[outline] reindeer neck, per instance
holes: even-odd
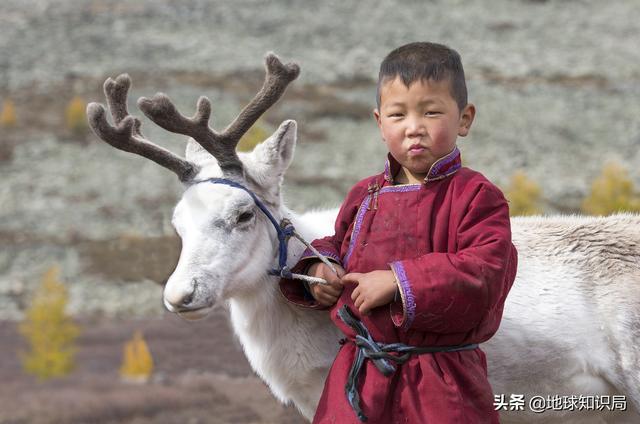
[[[262,376],[265,369],[273,367],[266,364],[270,359],[283,358],[284,352],[271,355],[266,352],[278,351],[291,344],[291,337],[290,332],[293,327],[299,332],[311,331],[306,324],[307,319],[301,319],[300,314],[293,304],[289,303],[279,291],[278,284],[278,277],[265,275],[258,283],[257,289],[253,293],[234,297],[228,300],[231,325],[243,348],[245,354],[254,369]]]
[[[252,338],[269,335],[273,330],[274,326],[287,325],[288,320],[294,320],[300,312],[298,308],[288,302],[280,292],[278,285],[279,277],[270,275],[266,271],[255,283],[250,285],[254,290],[237,295],[229,300],[232,322],[237,331],[249,331]],[[282,204],[276,215],[291,221],[299,235],[311,242],[314,236],[311,223]],[[296,239],[292,238],[288,245],[288,257],[287,264],[291,267],[296,264],[306,247]],[[273,245],[272,256],[277,262],[278,245]]]

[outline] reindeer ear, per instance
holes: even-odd
[[[215,158],[198,143],[193,139],[189,138],[186,148],[185,155],[186,160],[197,165],[200,165],[207,162],[215,161]]]
[[[295,121],[291,120],[286,120],[279,127],[271,136],[261,143],[257,145],[251,153],[242,158],[245,165],[246,176],[250,178],[255,184],[264,190],[260,193],[264,200],[277,204],[280,200],[280,190],[282,185],[284,173],[292,161],[297,137],[297,125]]]
[[[293,159],[297,135],[297,123],[293,120],[287,120],[282,123],[272,136],[256,147],[254,153],[258,156],[255,158],[266,167],[270,168],[275,175],[283,175]]]

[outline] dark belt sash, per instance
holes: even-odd
[[[367,418],[360,407],[360,398],[357,388],[359,374],[366,358],[372,360],[377,369],[386,377],[391,376],[396,370],[396,366],[392,362],[399,364],[405,363],[412,354],[420,354],[440,352],[449,352],[475,349],[479,344],[472,344],[453,346],[421,347],[416,347],[398,343],[383,344],[374,341],[365,325],[355,317],[347,305],[343,305],[337,313],[341,320],[356,332],[355,343],[357,349],[355,359],[350,370],[345,390],[346,396],[349,403],[360,421],[365,422]]]

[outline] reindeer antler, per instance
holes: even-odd
[[[251,101],[222,133],[216,132],[209,127],[208,123],[211,113],[211,103],[205,96],[198,98],[196,114],[190,118],[183,116],[165,94],[159,93],[150,99],[142,97],[138,101],[138,106],[148,118],[164,129],[191,137],[216,158],[225,176],[243,178],[243,166],[236,152],[236,147],[240,139],[263,113],[279,99],[290,82],[299,76],[299,66],[294,63],[282,64],[275,54],[269,52],[265,58],[266,74],[262,88]],[[116,126],[111,126],[106,120],[104,106],[93,102],[87,106],[87,113],[91,127],[100,138],[118,149],[138,154],[148,158],[176,173],[182,182],[193,178],[198,172],[197,166],[144,138],[140,131],[141,122],[128,114],[126,103],[127,93],[131,83],[128,75],[122,74],[113,81],[110,77],[104,84],[105,95]]]
[[[137,154],[152,160],[158,164],[176,173],[182,182],[191,180],[198,173],[198,166],[153,143],[144,137],[140,131],[141,123],[138,118],[129,115],[126,104],[128,91],[131,84],[130,77],[126,74],[121,74],[115,80],[108,78],[105,82],[103,88],[115,126],[113,126],[107,121],[105,108],[102,104],[90,103],[87,107],[87,116],[91,127],[98,137],[118,149]]]
[[[243,166],[236,152],[236,147],[241,138],[262,114],[279,99],[290,82],[299,76],[299,66],[294,63],[283,65],[274,53],[268,53],[265,59],[266,73],[265,80],[261,89],[250,102],[224,131],[219,133],[210,128],[208,123],[211,112],[211,103],[207,97],[199,97],[196,114],[192,117],[188,118],[179,113],[167,95],[158,92],[152,99],[139,98],[138,105],[145,115],[158,125],[169,131],[186,135],[192,138],[217,159],[219,165],[226,176],[234,176],[243,177]]]

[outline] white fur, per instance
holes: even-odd
[[[623,394],[627,396],[629,413],[616,416],[610,412],[594,413],[578,412],[555,415],[558,422],[568,422],[573,414],[579,422],[639,422],[640,400],[640,349],[638,338],[640,330],[640,216],[628,214],[601,218],[577,216],[512,218],[513,241],[520,253],[517,277],[506,303],[501,326],[495,336],[482,346],[488,356],[490,380],[495,393],[538,395]],[[550,414],[530,414],[519,412],[503,417],[503,422],[543,422]]]
[[[503,414],[503,422],[627,422],[640,419],[636,411],[640,409],[640,359],[638,343],[640,332],[640,218],[636,215],[619,215],[608,218],[562,217],[512,219],[513,240],[519,252],[518,275],[507,301],[500,331],[482,346],[488,356],[490,380],[495,393],[533,395],[626,393],[630,412],[626,418],[609,413],[535,414],[524,412]],[[280,401],[293,402],[306,418],[312,419],[329,368],[337,350],[340,335],[325,312],[309,311],[287,302],[279,292],[276,278],[266,274],[277,262],[277,239],[271,225],[245,192],[223,185],[201,183],[188,188],[175,209],[173,222],[183,241],[183,248],[177,268],[168,281],[164,296],[166,306],[174,312],[185,297],[194,294],[189,307],[198,311],[180,313],[187,318],[201,318],[216,301],[228,302],[231,322],[250,363]],[[309,240],[332,233],[336,210],[295,215],[282,204],[280,193],[283,175],[292,158],[296,139],[296,122],[286,120],[273,135],[250,153],[241,155],[250,188],[267,203],[276,218],[288,217],[304,238]],[[192,141],[187,149],[187,159],[202,166],[198,180],[222,175],[216,162]],[[294,265],[305,247],[299,242],[291,240],[288,264]],[[240,213],[254,210],[254,216],[250,222],[239,225],[235,222]]]

